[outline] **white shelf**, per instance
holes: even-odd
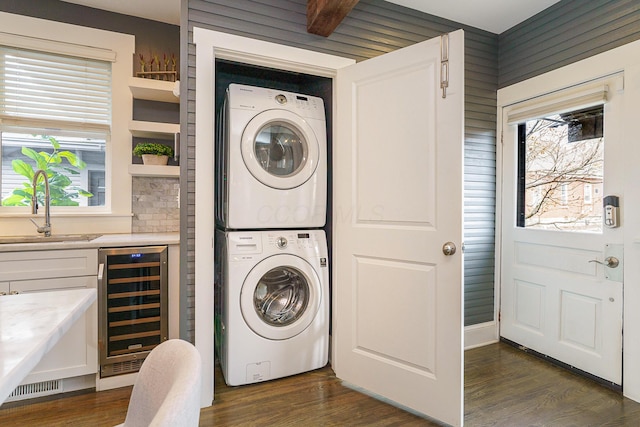
[[[175,103],[179,103],[179,98],[174,95],[174,89],[180,82],[171,82],[158,80],[130,77],[129,86],[134,99],[139,99]]]
[[[173,139],[175,134],[180,132],[180,125],[171,123],[153,122],[131,120],[129,124],[129,130],[134,137],[168,139]]]
[[[180,166],[155,165],[131,164],[129,167],[129,171],[130,175],[135,176],[143,176],[166,177],[179,177],[180,173]]]
[[[174,93],[174,89],[178,89],[179,82],[171,82],[159,80],[131,77],[129,81],[129,87],[134,99],[139,99],[163,102],[179,103],[179,99]],[[175,137],[180,131],[180,125],[171,123],[130,120],[129,127],[130,132],[133,137],[159,139],[176,141]],[[179,178],[180,174],[180,166],[173,166],[132,164],[128,166],[129,174],[133,176],[174,177]]]

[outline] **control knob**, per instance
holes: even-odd
[[[276,244],[278,248],[283,249],[287,247],[288,242],[286,238],[281,236],[276,239]]]

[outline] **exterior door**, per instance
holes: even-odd
[[[442,39],[436,38],[339,70],[337,80],[337,139],[334,157],[334,195],[333,366],[338,377],[377,395],[452,425],[462,425],[463,384],[462,317],[462,210],[464,92],[463,71],[464,33],[459,30]],[[449,79],[445,98],[441,87],[441,76]]]
[[[501,305],[500,336],[617,385],[622,382],[623,226],[612,227],[603,214],[603,204],[622,204],[624,200],[622,192],[624,156],[620,117],[622,93],[622,75],[616,75],[555,92],[505,109],[503,132],[503,169]],[[614,195],[620,199],[616,202],[605,197]]]

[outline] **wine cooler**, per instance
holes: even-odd
[[[99,322],[100,377],[106,377],[134,372],[138,371],[144,359],[153,348],[168,338],[168,304],[167,300],[168,282],[167,246],[162,246],[111,248],[99,250],[98,294]]]

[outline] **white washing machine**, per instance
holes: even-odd
[[[226,383],[231,386],[247,384],[284,377],[320,368],[328,364],[329,330],[329,280],[326,236],[323,230],[218,231],[216,237],[220,259],[220,273],[216,278],[222,282],[216,284],[216,342],[219,360]]]
[[[217,215],[218,224],[227,229],[268,229],[320,227],[325,226],[327,189],[327,155],[326,124],[323,99],[316,97],[270,89],[236,84],[230,84],[227,91],[223,113],[220,121],[223,125],[222,150],[219,154],[218,175]]]

